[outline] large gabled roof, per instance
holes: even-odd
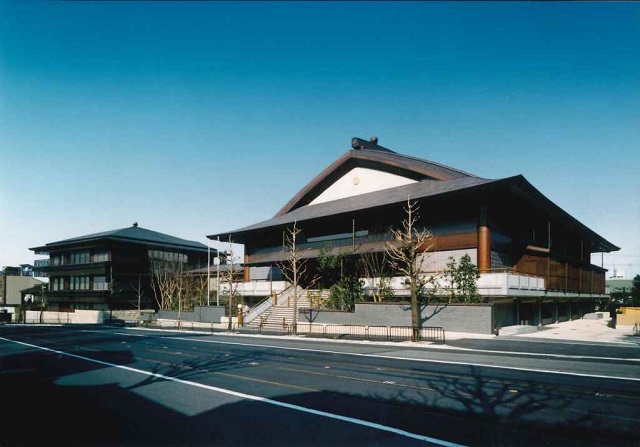
[[[300,207],[284,215],[275,217],[231,232],[208,236],[210,238],[237,235],[252,231],[285,225],[295,222],[301,222],[328,216],[336,215],[404,202],[408,199],[417,199],[469,189],[485,184],[495,183],[495,180],[482,179],[475,177],[468,177],[445,182],[432,180],[425,180],[410,184],[331,201]]]
[[[218,237],[225,239],[231,237],[241,237],[246,233],[289,225],[295,222],[299,223],[319,218],[339,215],[379,207],[406,202],[406,200],[433,198],[447,194],[480,192],[486,190],[504,188],[513,191],[519,191],[520,195],[527,198],[533,204],[556,218],[566,222],[578,231],[589,236],[596,250],[608,252],[620,249],[594,232],[547,198],[521,175],[493,180],[474,177],[468,177],[445,181],[425,180],[410,184],[322,203],[300,207],[284,215],[273,218],[229,232],[207,236],[210,240]]]
[[[581,223],[546,197],[521,175],[500,179],[484,179],[469,173],[434,162],[396,153],[386,148],[377,145],[377,140],[369,142],[354,137],[351,149],[326,168],[296,194],[273,218],[229,232],[206,236],[211,239],[219,237],[223,239],[231,237],[242,239],[247,233],[286,226],[294,222],[301,222],[326,217],[333,216],[405,202],[408,198],[413,199],[433,198],[448,194],[475,193],[492,189],[504,188],[518,194],[549,215],[564,222],[570,227],[589,238],[594,251],[616,251],[620,249]],[[365,167],[406,177],[416,181],[409,184],[310,205],[315,198],[354,167]]]
[[[45,246],[30,248],[32,251],[45,253],[52,249],[60,248],[99,241],[108,240],[176,248],[195,250],[207,250],[207,246],[199,242],[179,238],[162,233],[142,228],[134,224],[133,226],[124,228],[81,236],[62,240],[45,244]]]
[[[356,167],[366,167],[403,176],[417,181],[424,180],[439,180],[443,181],[478,177],[460,170],[443,165],[438,163],[396,153],[373,144],[371,149],[352,149],[344,154],[320,173],[306,185],[279,210],[275,217],[281,216],[310,203],[335,181],[350,170]]]

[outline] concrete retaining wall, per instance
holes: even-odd
[[[48,311],[42,312],[42,319],[40,311],[26,311],[25,319],[25,323],[41,323],[56,324],[101,324],[104,322],[105,316],[103,311],[85,310],[76,310],[73,312],[56,312]]]
[[[326,324],[404,326],[411,326],[411,312],[409,304],[395,303],[356,303],[354,313],[324,310],[319,311],[315,310],[310,313],[306,310],[300,312],[298,321]],[[437,305],[421,306],[422,326],[430,326],[443,327],[446,331],[492,334],[492,309],[490,305],[482,304],[463,305],[457,304],[443,304]]]
[[[225,306],[204,306],[202,307],[196,306],[193,311],[183,311],[179,314],[182,321],[192,322],[221,323],[221,318],[225,316]],[[160,310],[157,315],[158,319],[174,320],[178,320],[178,311]]]

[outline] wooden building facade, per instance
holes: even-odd
[[[62,240],[30,249],[37,254],[50,256],[49,258],[36,261],[34,269],[37,275],[49,276],[49,285],[46,296],[48,310],[68,311],[76,309],[106,310],[113,309],[132,309],[140,305],[142,309],[157,308],[150,282],[151,274],[151,264],[154,259],[184,263],[185,270],[207,266],[208,247],[200,242],[186,240],[142,228],[135,224],[131,227]],[[209,250],[210,256],[216,257],[216,250]]]
[[[455,257],[464,252],[471,252],[482,274],[508,271],[544,278],[546,292],[568,293],[578,297],[605,294],[605,269],[591,263],[592,253],[616,251],[620,249],[578,221],[543,195],[521,175],[500,179],[485,179],[441,164],[396,153],[377,144],[377,140],[367,141],[354,137],[352,148],[307,184],[272,218],[240,229],[208,236],[243,244],[245,249],[245,281],[251,280],[251,267],[275,265],[287,258],[285,242],[286,231],[295,223],[301,232],[298,238],[299,248],[307,258],[316,258],[323,252],[355,254],[384,251],[385,242],[391,239],[391,229],[399,227],[405,216],[404,208],[409,200],[418,202],[420,218],[417,225],[428,228],[434,236],[431,252],[440,254],[429,270],[435,272],[441,271],[449,254]]]

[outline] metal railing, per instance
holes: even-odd
[[[411,341],[413,331],[411,326],[381,326],[325,324],[297,323],[297,334],[312,337],[355,340],[382,341]],[[261,334],[284,335],[289,335],[293,333],[293,325],[284,321],[280,323],[269,323],[265,321],[258,325],[241,327],[243,332],[256,332]],[[419,340],[442,344],[446,343],[445,332],[442,327],[420,327],[419,332]]]
[[[289,335],[293,333],[293,326],[284,322],[280,324],[278,323],[267,323],[261,321],[259,325],[247,328],[247,327],[243,328],[246,329],[255,331],[260,334],[279,335]]]

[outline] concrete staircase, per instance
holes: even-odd
[[[278,304],[270,307],[266,310],[258,317],[246,325],[251,328],[258,328],[262,322],[263,326],[268,326],[272,327],[276,326],[280,327],[293,324],[294,317],[293,306],[294,297],[293,290],[288,290],[282,294],[278,299]],[[298,289],[297,309],[310,308],[317,308],[321,307],[328,297],[328,290],[304,290]]]

